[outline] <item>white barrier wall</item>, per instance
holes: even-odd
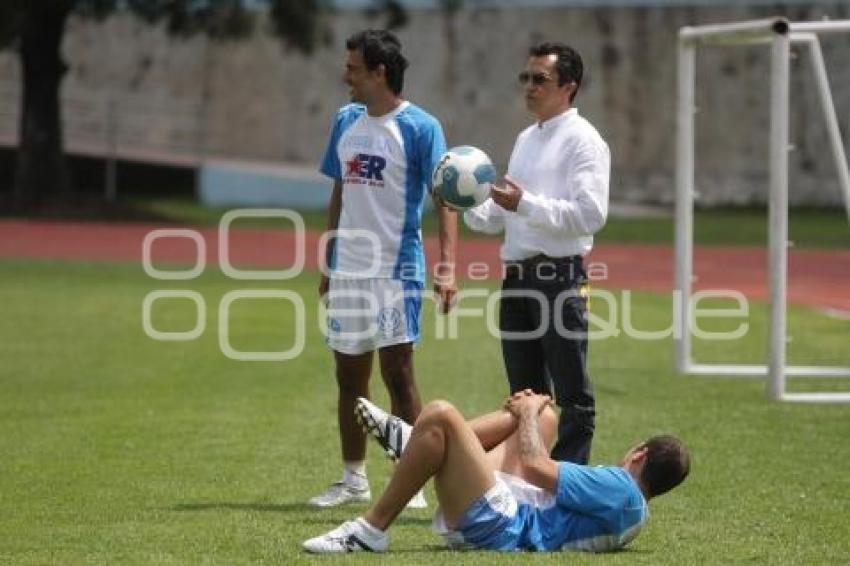
[[[411,62],[406,88],[407,96],[442,118],[451,144],[470,143],[486,149],[497,163],[505,165],[516,133],[529,121],[516,80],[530,43],[543,39],[558,39],[573,44],[584,56],[589,76],[577,100],[578,110],[594,122],[612,146],[614,172],[611,197],[618,201],[673,202],[676,34],[682,25],[754,19],[782,11],[793,20],[817,20],[826,15],[838,19],[850,17],[850,4],[837,2],[785,7],[751,7],[463,9],[451,21],[435,10],[412,10],[409,26],[399,32]],[[63,87],[68,142],[102,147],[109,99],[117,100],[118,127],[111,126],[119,149],[137,144],[175,154],[188,153],[289,163],[314,168],[322,153],[333,111],[347,99],[341,80],[345,37],[361,28],[381,25],[357,11],[340,11],[331,20],[334,41],[310,58],[285,50],[275,38],[261,32],[245,42],[213,44],[201,37],[185,40],[170,39],[161,28],[151,28],[124,14],[101,22],[71,21],[64,47],[70,69]],[[763,157],[766,150],[769,116],[763,100],[770,63],[764,50],[753,48],[708,51],[698,57],[697,119],[698,187],[703,203],[741,203],[766,201],[767,173]],[[829,155],[828,140],[805,57],[796,59],[792,83],[791,139],[796,149],[791,155],[791,203],[842,204]],[[850,124],[850,39],[824,38],[823,49],[841,127],[847,141]],[[14,106],[19,72],[14,52],[0,52],[0,143],[13,144],[17,122]]]

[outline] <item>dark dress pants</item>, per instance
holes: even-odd
[[[500,303],[500,326],[503,356],[512,394],[528,388],[538,393],[551,394],[561,410],[558,428],[558,439],[550,454],[557,460],[585,464],[589,461],[594,425],[595,403],[587,369],[587,298],[584,292],[587,280],[581,257],[555,258],[537,256],[530,260],[507,265]]]

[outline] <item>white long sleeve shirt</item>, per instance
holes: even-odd
[[[493,234],[505,230],[505,238],[500,254],[504,261],[522,260],[541,253],[553,257],[585,255],[592,249],[594,233],[601,229],[607,219],[610,170],[610,153],[607,145],[593,126],[579,115],[576,107],[542,123],[535,123],[518,135],[510,160],[507,175],[524,190],[516,212],[504,210],[491,199],[464,213],[464,220],[472,230]]]

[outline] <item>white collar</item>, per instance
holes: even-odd
[[[556,127],[571,117],[578,115],[578,108],[572,107],[564,112],[546,120],[547,121],[537,123],[538,128],[542,130],[547,130]]]

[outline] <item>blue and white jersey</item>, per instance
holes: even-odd
[[[385,278],[424,281],[426,272],[420,227],[425,194],[430,190],[432,172],[446,146],[441,126],[436,119],[414,104],[405,101],[390,113],[377,117],[369,116],[362,104],[349,104],[338,111],[320,170],[323,174],[342,182],[342,204],[337,237],[329,262],[332,275],[350,278]]]
[[[559,475],[556,495],[515,476],[497,471],[495,485],[468,508],[455,530],[448,529],[440,512],[434,519],[434,530],[445,537],[450,546],[457,548],[467,547],[503,551],[529,550],[534,551],[553,551],[566,550],[600,552],[620,549],[635,538],[648,517],[648,506],[637,484],[627,471],[618,467],[593,467],[559,462]]]
[[[559,475],[556,495],[548,501],[519,502],[517,513],[524,527],[518,541],[518,548],[538,550],[575,550],[597,552],[613,550],[621,548],[635,538],[648,516],[648,507],[639,487],[629,473],[620,467],[608,466],[590,467],[559,461]]]

